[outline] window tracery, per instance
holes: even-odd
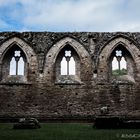
[[[73,56],[71,54],[71,50],[65,50],[65,52],[61,62],[61,75],[75,75],[75,62]]]
[[[16,50],[15,52],[14,50],[14,55],[11,60],[10,63],[10,72],[9,70],[10,73],[8,74],[13,75],[24,75],[24,61],[22,56],[21,55],[21,51],[20,50]]]
[[[25,54],[22,50],[17,44],[13,44],[6,52],[4,55],[2,63],[2,81],[5,82],[10,82],[15,83],[27,81],[27,60]]]
[[[118,50],[115,50],[112,62],[112,74],[115,75],[126,75],[127,73],[127,62],[125,57],[124,56],[124,52],[120,49],[116,49]]]
[[[55,67],[56,73],[56,82],[63,83],[76,83],[78,82],[79,84],[80,78],[80,60],[78,55],[74,49],[69,45],[66,45],[59,53],[57,57],[55,66],[56,68]]]

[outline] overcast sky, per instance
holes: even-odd
[[[95,31],[99,32],[100,31],[104,32],[105,31],[109,32],[116,31],[140,31],[140,0],[0,0],[0,31],[57,31],[89,31],[93,32]]]

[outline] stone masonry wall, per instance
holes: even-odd
[[[0,35],[0,118],[15,118],[28,116],[46,119],[64,119],[68,120],[73,119],[92,119],[97,116],[102,115],[100,111],[102,107],[108,107],[109,111],[107,115],[115,116],[140,117],[140,86],[139,88],[140,80],[140,33],[118,32],[109,33],[83,32],[31,32],[25,32],[21,33],[17,32],[1,32]],[[25,54],[27,60],[26,65],[25,76],[8,76],[10,75],[5,76],[6,68],[4,64],[6,63],[5,55],[13,45],[17,45]],[[110,59],[112,52],[119,44],[123,45],[125,49],[131,54],[130,64],[131,70],[129,75],[123,76],[113,77],[110,68]],[[77,75],[73,76],[67,76],[59,77],[58,71],[56,67],[59,65],[58,56],[62,49],[69,44],[75,52],[77,63]]]

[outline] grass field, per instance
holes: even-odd
[[[93,124],[80,124],[58,123],[42,123],[40,129],[36,129],[28,130],[30,129],[22,130],[16,130],[12,129],[13,125],[14,124],[4,123],[0,123],[0,140],[136,140],[134,139],[139,140],[140,138],[140,130],[132,129],[121,129],[107,130],[101,129],[101,130],[93,128],[92,125]]]

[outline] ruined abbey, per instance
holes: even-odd
[[[90,120],[102,114],[102,109],[105,108],[109,110],[102,115],[110,116],[140,117],[140,33],[118,32],[107,33],[93,32],[25,32],[21,33],[17,32],[1,32],[0,35],[0,119],[16,118],[29,116],[48,120]]]

